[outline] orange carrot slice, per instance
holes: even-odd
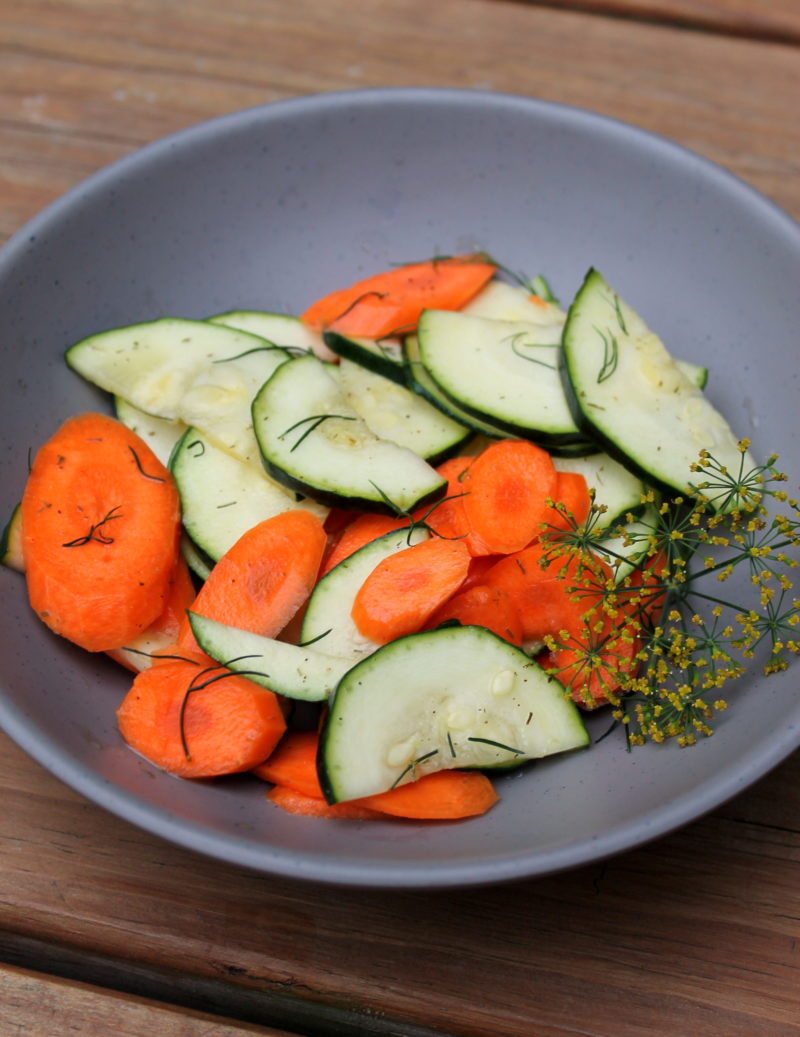
[[[351,820],[373,820],[385,818],[383,814],[362,804],[362,800],[328,805],[324,798],[305,794],[289,787],[276,785],[265,794],[268,800],[288,813],[300,816],[307,816],[328,819]]]
[[[583,524],[588,517],[591,505],[591,499],[585,478],[581,473],[557,471],[555,490],[552,497],[555,506],[548,509],[545,521],[549,529],[564,530],[572,529]]]
[[[161,614],[132,644],[106,653],[114,660],[127,668],[137,672],[147,667],[151,661],[147,654],[138,654],[138,652],[153,653],[174,644],[187,611],[196,596],[196,592],[187,563],[179,555],[178,562],[170,579],[168,594],[165,607]]]
[[[464,625],[476,625],[485,627],[511,643],[521,647],[523,640],[522,624],[516,608],[509,594],[504,589],[477,584],[461,590],[436,610],[427,623],[427,627],[431,629],[448,621],[456,620]]]
[[[322,571],[323,575],[357,550],[386,533],[408,526],[410,522],[404,518],[397,518],[371,513],[365,513],[358,516],[344,529],[336,543],[326,556]]]
[[[277,785],[284,785],[306,795],[321,798],[323,795],[316,768],[316,760],[319,738],[317,731],[297,731],[288,732],[268,758],[253,768],[253,773],[261,779]]]
[[[546,501],[556,493],[557,474],[549,454],[530,442],[519,440],[502,440],[491,444],[478,456],[462,477],[462,488],[468,491],[463,500],[467,520],[472,532],[485,544],[484,554],[508,554],[521,550],[540,534],[551,510]]]
[[[354,621],[361,634],[381,645],[398,637],[421,630],[435,609],[452,595],[460,586],[467,574],[470,558],[467,548],[459,541],[432,538],[402,550],[382,560],[369,575],[356,595],[351,612]]]
[[[415,781],[378,794],[366,797],[358,802],[387,814],[411,819],[430,820],[453,820],[483,814],[498,801],[498,796],[492,784],[485,775],[477,771],[441,770],[424,776]]]
[[[179,500],[172,478],[145,443],[121,423],[103,414],[86,413],[68,419],[36,454],[21,504],[23,553],[29,598],[32,608],[53,631],[90,651],[110,651],[128,643],[153,623],[164,609],[176,557],[179,528]]]
[[[185,778],[207,778],[249,770],[269,755],[285,731],[285,722],[277,696],[243,677],[231,674],[221,666],[207,665],[204,655],[175,647],[174,651],[186,658],[162,659],[138,675],[117,712],[120,733],[130,746],[158,767]]]
[[[407,334],[415,328],[420,314],[424,308],[460,309],[489,281],[497,268],[479,254],[436,259],[402,266],[371,276],[343,289],[332,292],[308,307],[302,315],[303,322],[314,330],[321,331],[328,329],[344,334],[379,339],[395,334]]]
[[[220,622],[273,638],[284,628],[307,599],[316,579],[326,544],[326,536],[322,523],[311,513],[298,509],[285,512],[263,521],[246,532],[215,565],[192,605],[192,611]],[[178,642],[180,646],[196,649],[197,645],[187,619],[181,626]]]
[[[548,668],[570,692],[573,699],[581,708],[594,709],[611,701],[626,676],[634,672],[637,665],[636,655],[641,644],[633,628],[624,618],[614,624],[608,617],[584,619],[576,631],[569,633],[565,641],[549,654]]]
[[[326,804],[317,775],[316,764],[318,733],[313,731],[289,731],[267,761],[252,770],[256,775],[276,785],[267,795],[271,801],[289,812],[318,817],[368,819],[385,815],[417,819],[456,819],[484,813],[497,801],[497,795],[489,779],[477,771],[446,770],[427,775],[415,781],[384,792],[360,799],[332,805]]]
[[[527,548],[501,559],[484,574],[484,582],[490,587],[503,590],[508,594],[516,609],[521,623],[524,641],[539,641],[550,635],[555,636],[562,630],[579,631],[585,614],[597,600],[595,592],[598,580],[607,576],[607,571],[597,562],[597,571],[581,571],[577,561],[572,559],[555,558],[547,568],[541,567],[546,553],[545,546],[537,542]],[[575,592],[569,593],[574,586]]]

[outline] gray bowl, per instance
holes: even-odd
[[[91,331],[168,314],[198,317],[233,307],[298,311],[318,294],[391,263],[484,246],[514,269],[546,273],[562,298],[569,299],[589,266],[596,264],[680,355],[711,367],[709,394],[762,456],[777,449],[790,472],[798,469],[797,329],[800,325],[800,232],[787,216],[736,178],[677,146],[615,121],[549,103],[477,92],[406,89],[367,91],[292,100],[223,117],[155,143],[91,177],[35,218],[0,253],[0,319],[3,359],[0,417],[2,512],[8,514],[22,491],[28,454],[72,412],[109,404],[65,368],[63,349]],[[32,617],[19,575],[0,571],[2,593],[0,722],[13,739],[58,777],[105,808],[182,846],[262,871],[345,884],[424,887],[491,882],[554,872],[630,848],[700,816],[767,772],[800,743],[800,708],[795,673],[743,680],[713,738],[688,751],[672,745],[628,752],[615,734],[584,753],[548,761],[500,780],[501,802],[485,818],[457,824],[327,822],[287,816],[264,802],[264,785],[248,778],[193,784],[160,773],[122,746],[113,716],[130,678],[103,657],[91,657],[54,637]]]

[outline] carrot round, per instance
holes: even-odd
[[[426,775],[418,780],[372,796],[333,805],[326,804],[317,775],[316,760],[319,733],[313,731],[294,731],[287,733],[267,761],[252,770],[256,775],[276,785],[267,795],[272,802],[291,813],[320,817],[367,819],[388,815],[416,819],[456,819],[484,813],[497,801],[497,795],[490,781],[478,771],[447,770]]]
[[[479,254],[436,259],[402,266],[363,279],[348,287],[330,293],[309,306],[302,315],[303,322],[316,331],[331,330],[344,334],[377,339],[396,334],[406,334],[414,329],[423,309],[430,308],[455,310],[464,306],[494,275],[496,267]]]
[[[550,635],[555,636],[562,630],[577,631],[581,628],[585,614],[596,603],[598,582],[608,574],[598,561],[596,570],[583,570],[576,559],[554,558],[547,567],[543,567],[546,555],[546,548],[538,542],[497,562],[483,576],[484,583],[493,588],[503,590],[509,595],[520,619],[524,641],[540,641]]]
[[[341,533],[333,548],[326,555],[321,574],[324,574],[366,544],[389,532],[408,526],[410,522],[404,518],[395,518],[374,513],[365,513],[356,517]]]
[[[276,785],[265,794],[268,800],[288,813],[295,815],[327,819],[350,820],[376,820],[386,816],[366,806],[360,801],[353,801],[334,804],[329,804],[320,796],[311,796],[286,786]]]
[[[119,730],[128,745],[159,767],[183,778],[207,778],[249,770],[269,755],[284,733],[285,722],[277,696],[243,677],[231,674],[221,666],[207,665],[205,656],[174,647],[174,651],[185,658],[165,658],[138,674],[117,712]]]
[[[624,617],[615,623],[607,617],[592,616],[584,620],[576,631],[570,632],[564,641],[549,654],[547,667],[569,691],[574,701],[584,709],[594,709],[611,701],[626,676],[634,672],[637,664],[635,656],[641,646],[634,629]]]
[[[568,530],[581,526],[586,520],[590,512],[591,498],[585,478],[581,473],[557,471],[556,476],[556,486],[552,498],[555,506],[548,508],[545,520],[549,529]]]
[[[176,561],[179,530],[179,498],[170,474],[138,435],[107,415],[86,413],[68,419],[40,449],[33,462],[22,500],[22,540],[29,600],[34,611],[56,633],[91,651],[106,651],[122,647],[150,626],[162,612],[169,594],[169,582]]]
[[[283,785],[309,796],[322,797],[323,795],[316,768],[316,757],[319,740],[318,731],[297,731],[288,731],[270,756],[253,768],[253,773],[261,779],[277,785]]]
[[[197,595],[188,566],[181,555],[170,578],[166,602],[163,611],[149,627],[131,643],[107,653],[114,660],[129,669],[138,672],[151,664],[150,655],[175,643],[187,610]]]
[[[434,610],[458,589],[468,573],[470,557],[467,547],[459,541],[432,538],[388,556],[375,567],[356,594],[351,612],[353,620],[362,635],[380,644],[422,629]]]
[[[307,511],[296,509],[267,519],[248,530],[215,565],[192,605],[192,611],[220,622],[273,638],[284,628],[307,599],[315,582],[326,545],[326,535],[321,521]],[[186,619],[181,626],[178,644],[184,647],[198,648]]]
[[[515,606],[509,594],[504,589],[476,584],[460,591],[437,609],[428,621],[427,626],[433,628],[446,622],[456,620],[463,625],[476,625],[485,627],[511,643],[521,647],[523,640],[522,624]]]
[[[466,516],[471,530],[485,545],[484,554],[507,554],[521,550],[539,535],[551,511],[546,499],[555,497],[557,474],[549,454],[530,442],[510,439],[493,442],[474,461],[462,479],[462,487],[468,492],[463,499]]]

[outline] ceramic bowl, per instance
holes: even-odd
[[[596,265],[679,356],[701,362],[712,371],[707,392],[760,454],[779,451],[785,468],[798,472],[798,366],[800,232],[794,222],[743,182],[698,156],[638,129],[591,113],[534,100],[470,91],[397,88],[293,99],[218,118],[152,144],[95,174],[31,221],[0,252],[0,322],[3,357],[0,416],[1,514],[9,514],[23,487],[28,455],[71,413],[110,404],[65,367],[63,350],[89,332],[166,315],[198,318],[235,307],[298,312],[317,295],[395,262],[484,247],[513,269],[546,274],[559,297],[569,300],[589,266]],[[54,774],[92,800],[136,825],[199,852],[268,873],[362,886],[431,887],[494,882],[550,873],[628,849],[695,819],[767,772],[800,744],[798,673],[742,679],[713,737],[686,751],[673,744],[627,752],[622,736],[612,735],[585,752],[554,758],[499,779],[500,803],[481,819],[447,824],[329,822],[288,816],[265,802],[263,784],[248,777],[194,784],[163,774],[124,747],[115,727],[115,711],[130,677],[103,656],[90,656],[55,637],[33,618],[19,574],[0,571],[4,607],[0,619],[0,722],[11,737]]]

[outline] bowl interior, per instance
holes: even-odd
[[[568,302],[589,266],[596,265],[677,354],[710,367],[709,395],[761,457],[777,450],[790,473],[798,468],[796,330],[800,323],[800,234],[790,219],[735,178],[678,147],[616,122],[560,106],[484,93],[419,89],[363,92],[294,100],[224,117],[152,145],[92,177],[32,221],[0,253],[0,320],[4,366],[0,419],[2,515],[9,514],[23,487],[28,456],[71,412],[108,407],[108,401],[65,368],[62,350],[89,332],[165,315],[201,317],[234,307],[296,312],[322,292],[399,261],[484,247],[513,269],[546,274],[559,297]],[[584,753],[544,762],[500,780],[501,803],[481,820],[445,825],[330,823],[287,817],[264,802],[262,784],[245,777],[210,784],[182,782],[159,772],[122,746],[113,715],[130,679],[106,658],[89,656],[51,636],[30,614],[21,578],[5,569],[0,575],[6,605],[0,618],[0,723],[27,751],[80,791],[134,822],[195,849],[262,870],[336,882],[412,886],[484,882],[549,872],[638,844],[710,809],[764,772],[799,744],[800,716],[794,674],[743,680],[713,738],[687,752],[671,745],[628,752],[617,733]],[[609,721],[596,717],[591,726],[599,734]]]

